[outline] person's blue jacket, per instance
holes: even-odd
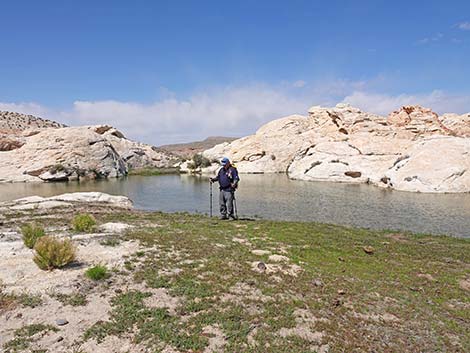
[[[216,177],[211,180],[214,181],[218,181],[220,189],[226,191],[235,191],[237,185],[240,179],[238,175],[237,169],[231,166],[227,169],[223,168],[225,167],[220,168],[220,169]]]

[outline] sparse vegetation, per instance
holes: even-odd
[[[128,175],[133,176],[131,175],[146,176],[155,176],[160,175],[175,174],[179,174],[180,172],[179,168],[141,168],[139,169],[130,169],[128,173]]]
[[[35,245],[37,240],[42,237],[45,236],[45,232],[44,228],[40,225],[36,223],[30,223],[23,225],[21,228],[22,238],[24,243],[28,248],[33,249]]]
[[[118,246],[121,242],[118,238],[114,237],[110,237],[105,239],[101,241],[100,240],[100,245],[114,247]]]
[[[74,217],[72,221],[72,226],[75,231],[80,232],[89,232],[93,231],[93,230],[96,225],[96,221],[94,217],[92,215],[88,214],[79,214]]]
[[[56,332],[59,330],[51,325],[39,324],[31,324],[33,325],[28,325],[14,331],[14,339],[13,339],[5,343],[3,347],[5,353],[13,353],[20,352],[26,350],[30,347],[31,343],[35,341],[33,337],[35,335],[42,332],[50,332],[48,331]]]
[[[203,352],[218,338],[221,346],[213,350],[222,352],[273,353],[319,351],[341,352],[360,351],[395,352],[415,351],[432,352],[470,352],[468,297],[470,252],[470,242],[464,239],[361,229],[324,224],[259,220],[227,223],[199,215],[135,211],[114,211],[107,213],[96,213],[100,223],[123,222],[132,225],[119,239],[124,241],[118,249],[105,249],[98,247],[100,251],[119,253],[132,244],[112,271],[112,281],[94,282],[85,279],[88,275],[68,283],[76,292],[56,296],[63,304],[77,306],[73,310],[81,319],[90,313],[78,307],[89,301],[105,301],[112,305],[108,315],[96,316],[83,326],[78,342],[87,346],[91,339],[101,342],[111,335],[149,351],[162,351],[167,347],[182,352]],[[10,347],[27,347],[22,351],[32,351],[35,346],[23,335],[14,336]],[[21,306],[18,297],[0,296],[0,311],[3,303],[6,309]],[[51,223],[69,224],[72,216],[67,219],[51,219]],[[64,340],[63,352],[70,352],[70,341]],[[39,333],[31,339],[51,336]]]
[[[102,265],[97,265],[88,269],[85,273],[86,277],[87,277],[92,280],[97,281],[107,278],[110,276],[109,272],[106,266]]]
[[[57,268],[61,268],[74,261],[76,252],[75,248],[71,240],[67,239],[62,240],[49,236],[44,236],[39,239],[34,247],[35,255],[33,259],[40,269],[45,270],[51,270]]]
[[[17,298],[18,302],[22,305],[28,307],[34,308],[39,306],[43,304],[43,300],[40,294],[21,293]]]
[[[87,305],[88,301],[85,295],[80,293],[65,294],[63,293],[52,293],[54,294],[50,294],[50,296],[58,300],[63,304],[65,305],[78,306],[82,306]]]
[[[14,295],[9,293],[5,293],[2,288],[1,286],[0,288],[0,315],[4,312],[14,309],[17,305],[18,304],[17,297]]]
[[[208,167],[211,165],[211,161],[207,158],[205,157],[201,154],[195,154],[192,159],[192,162],[188,163],[188,168],[194,170],[198,168],[203,168]]]
[[[66,171],[66,167],[61,164],[57,164],[51,167],[50,166],[49,172],[54,175],[60,172]]]

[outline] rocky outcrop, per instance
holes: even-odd
[[[36,117],[32,115],[28,115],[15,112],[4,111],[0,111],[0,131],[21,131],[41,129],[50,128],[56,128],[65,127],[66,125],[53,121]]]
[[[164,168],[171,167],[178,161],[177,157],[169,153],[147,144],[132,141],[127,139],[121,132],[114,128],[109,126],[92,126],[91,129],[105,138],[114,148],[123,160],[128,168],[135,169],[146,168],[150,167],[157,168]]]
[[[312,107],[306,116],[295,115],[273,121],[263,126],[253,135],[206,150],[202,155],[212,160],[227,156],[233,160],[241,173],[280,173],[285,172],[293,179],[316,181],[332,181],[354,183],[367,183],[383,187],[406,191],[425,192],[470,192],[470,141],[469,137],[470,121],[470,114],[464,115],[447,114],[440,116],[428,109],[417,106],[405,106],[386,117],[371,114],[345,104],[340,104],[333,108]]]
[[[106,205],[118,208],[131,209],[133,206],[132,201],[128,198],[124,196],[116,196],[98,192],[77,192],[75,193],[70,193],[49,197],[32,196],[6,202],[0,203],[0,209],[15,211],[26,210],[47,209],[63,207],[69,207],[76,204],[97,204]]]
[[[10,151],[0,153],[0,181],[55,181],[72,180],[82,178],[97,178],[116,177],[125,175],[127,171],[125,163],[110,143],[102,136],[87,128],[79,127],[71,127],[67,128],[45,129],[34,135],[25,138],[25,143],[21,148]]]
[[[110,126],[61,127],[60,124],[38,118],[34,119],[29,119],[37,124],[28,124],[21,121],[15,125],[10,119],[7,124],[4,120],[2,127],[9,127],[0,134],[0,182],[60,181],[67,181],[81,179],[91,179],[119,177],[127,174],[129,169],[136,169],[150,167],[170,167],[177,161],[175,157],[152,146],[128,140],[121,132]],[[15,116],[8,114],[10,118]]]

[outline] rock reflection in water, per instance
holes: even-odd
[[[323,182],[291,181],[284,175],[242,175],[240,187],[237,193],[239,215],[256,216],[270,219],[325,222],[379,229],[409,230],[415,232],[456,235],[470,237],[470,194],[426,194],[392,191],[366,185],[357,185]],[[74,183],[0,184],[0,201],[32,195],[51,196],[67,192],[82,191],[100,191],[116,195],[121,194],[131,198],[137,208],[170,212],[181,211],[208,213],[210,185],[207,177],[196,177],[185,175],[161,175],[163,176],[145,177],[135,176],[114,180]],[[214,184],[214,205],[217,205],[217,188]]]

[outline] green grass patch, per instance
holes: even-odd
[[[85,271],[85,276],[90,279],[96,281],[102,280],[107,278],[111,275],[110,274],[106,266],[102,265],[95,265]]]

